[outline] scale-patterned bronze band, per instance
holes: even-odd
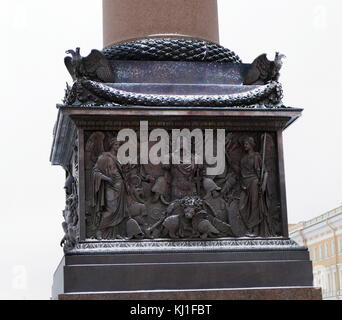
[[[217,44],[198,40],[174,39],[164,38],[162,39],[146,39],[123,43],[111,46],[103,49],[102,52],[108,59],[115,60],[141,60],[164,61],[172,61],[215,62],[224,62],[241,63],[241,58],[232,51]]]

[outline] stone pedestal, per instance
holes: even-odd
[[[73,254],[67,254],[61,262],[54,276],[53,299],[64,293],[68,294],[84,292],[88,293],[115,292],[111,297],[120,297],[120,292],[124,292],[123,299],[127,299],[155,297],[156,299],[178,297],[197,299],[201,297],[211,299],[238,299],[252,297],[250,290],[244,295],[242,289],[259,288],[282,288],[287,289],[277,297],[298,299],[301,295],[305,298],[309,291],[302,291],[296,293],[295,287],[312,288],[312,266],[306,249],[299,246],[291,240],[279,239],[268,240],[262,239],[248,239],[240,238],[235,240],[227,239],[200,241],[171,241],[159,240],[151,241],[109,242],[105,243],[92,241],[78,245]],[[255,299],[266,297],[271,298],[270,290],[256,293]],[[227,289],[235,288],[240,290],[231,291]],[[78,297],[70,294],[67,298]],[[98,297],[105,297],[101,293]],[[140,291],[145,292],[141,296]],[[96,297],[95,295],[85,297]]]
[[[313,288],[312,266],[307,249],[288,239],[288,232],[282,135],[284,130],[301,115],[301,109],[285,107],[281,102],[282,92],[280,83],[274,78],[253,80],[257,72],[255,64],[244,64],[232,51],[210,43],[167,39],[139,41],[129,44],[113,46],[102,51],[93,50],[88,57],[81,57],[77,51],[64,61],[75,82],[67,88],[63,104],[58,105],[59,110],[50,162],[64,167],[67,173],[65,186],[66,198],[63,227],[65,234],[63,241],[65,255],[54,276],[52,297],[63,299],[148,299],[271,299],[306,299],[319,299],[319,292]],[[149,136],[153,130],[171,137],[173,128],[190,132],[202,132],[196,144],[211,142],[214,150],[222,149],[224,170],[214,174],[207,173],[214,153],[201,164],[194,160],[201,153],[197,150],[190,163],[146,163],[142,161],[122,163],[118,155],[119,135],[122,129],[128,129],[141,160],[143,152],[149,152],[156,144]],[[170,159],[175,150],[167,150],[166,158]],[[275,65],[262,59],[270,68]]]

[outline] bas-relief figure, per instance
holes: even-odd
[[[171,179],[169,171],[169,166],[165,164],[154,165],[154,164],[149,163],[141,165],[140,173],[142,178],[143,197],[146,208],[147,214],[146,221],[148,225],[152,225],[157,222],[161,219],[162,213],[170,203],[171,199],[170,189]],[[158,142],[148,141],[149,149]]]
[[[79,225],[78,202],[79,202],[78,195],[78,142],[77,137],[75,141],[70,164],[66,169],[66,179],[64,187],[66,196],[66,206],[63,212],[63,216],[64,220],[62,224],[64,235],[60,243],[64,250],[67,251],[73,248],[77,242],[79,235]]]
[[[267,186],[267,180],[268,172],[266,171],[264,161],[259,153],[254,150],[256,145],[254,139],[251,137],[247,137],[243,139],[243,146],[246,153],[241,160],[240,164],[241,180],[241,187],[242,189],[240,198],[239,209],[242,218],[247,228],[249,234],[253,236],[272,236],[271,226],[268,215]]]
[[[193,154],[191,163],[149,165],[123,165],[118,162],[116,155],[120,144],[115,137],[117,132],[88,132],[85,148],[85,159],[90,162],[92,169],[86,164],[86,187],[87,234],[87,238],[106,239],[180,238],[200,238],[239,237],[243,236],[256,237],[280,236],[281,223],[276,168],[276,158],[273,134],[247,133],[229,133],[226,138],[226,165],[224,173],[218,176],[205,176],[205,164],[201,165],[195,163]]]
[[[197,196],[186,196],[171,203],[163,214],[163,218],[146,231],[150,232],[158,226],[161,226],[159,237],[181,238],[200,238],[204,239],[208,237],[228,236],[230,231],[229,225],[216,218],[213,213],[209,213],[210,206],[206,207],[204,201]]]
[[[120,226],[124,219],[127,212],[126,206],[127,208],[126,192],[119,162],[117,161],[116,154],[120,144],[116,139],[112,139],[109,148],[109,152],[105,152],[101,153],[97,160],[93,169],[93,204],[95,215],[96,237],[99,238],[114,239],[120,236],[121,231]]]

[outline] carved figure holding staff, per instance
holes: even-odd
[[[243,140],[243,147],[246,153],[247,154],[241,158],[240,165],[241,183],[242,191],[240,196],[239,209],[241,217],[245,224],[248,236],[258,236],[265,237],[272,236],[273,234],[268,215],[267,186],[267,178],[268,174],[265,167],[265,160],[266,140],[264,134],[262,156],[254,150],[256,145],[254,139],[251,137],[245,137]]]

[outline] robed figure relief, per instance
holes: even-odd
[[[192,196],[199,195],[200,191],[201,178],[203,167],[203,165],[197,163],[197,155],[184,147],[187,142],[184,138],[185,142],[179,144],[177,149],[170,155],[171,161],[174,155],[178,154],[183,156],[187,153],[190,153],[190,162],[184,161],[184,157],[180,157],[178,164],[171,164],[169,167],[171,178],[171,196],[172,200],[181,199],[187,196]]]
[[[273,234],[269,217],[268,209],[267,188],[267,178],[268,174],[265,168],[264,161],[260,154],[254,150],[256,145],[254,139],[251,137],[245,137],[243,140],[243,146],[246,154],[242,158],[240,162],[241,186],[242,191],[241,191],[239,207],[241,217],[243,220],[247,229],[247,236],[260,236],[265,237],[272,236]]]
[[[110,239],[121,238],[120,233],[122,232],[121,225],[124,220],[126,212],[125,189],[124,182],[120,170],[120,165],[116,156],[120,143],[114,137],[110,142],[110,151],[103,153],[99,156],[93,169],[93,190],[94,194],[93,199],[93,206],[95,209],[95,225],[97,230],[96,234],[96,238],[101,239]]]
[[[198,155],[190,149],[190,161],[183,161],[182,156],[176,164],[172,160],[177,151],[184,155],[186,144],[179,143],[175,151],[168,153],[169,163],[154,165],[127,164],[122,166],[116,157],[121,144],[115,137],[117,132],[92,132],[86,144],[86,187],[87,234],[87,238],[106,239],[179,238],[232,237],[272,237],[281,235],[281,214],[280,214],[276,157],[276,147],[272,134],[248,133],[230,133],[226,136],[225,151],[226,166],[223,174],[209,177],[206,173],[207,163],[200,164],[197,160]],[[179,204],[194,201],[198,198],[202,204],[200,208],[192,215]],[[195,229],[188,234],[182,231],[183,224]],[[203,220],[211,223],[201,222],[201,226],[206,225],[209,229],[197,229],[197,222]]]

